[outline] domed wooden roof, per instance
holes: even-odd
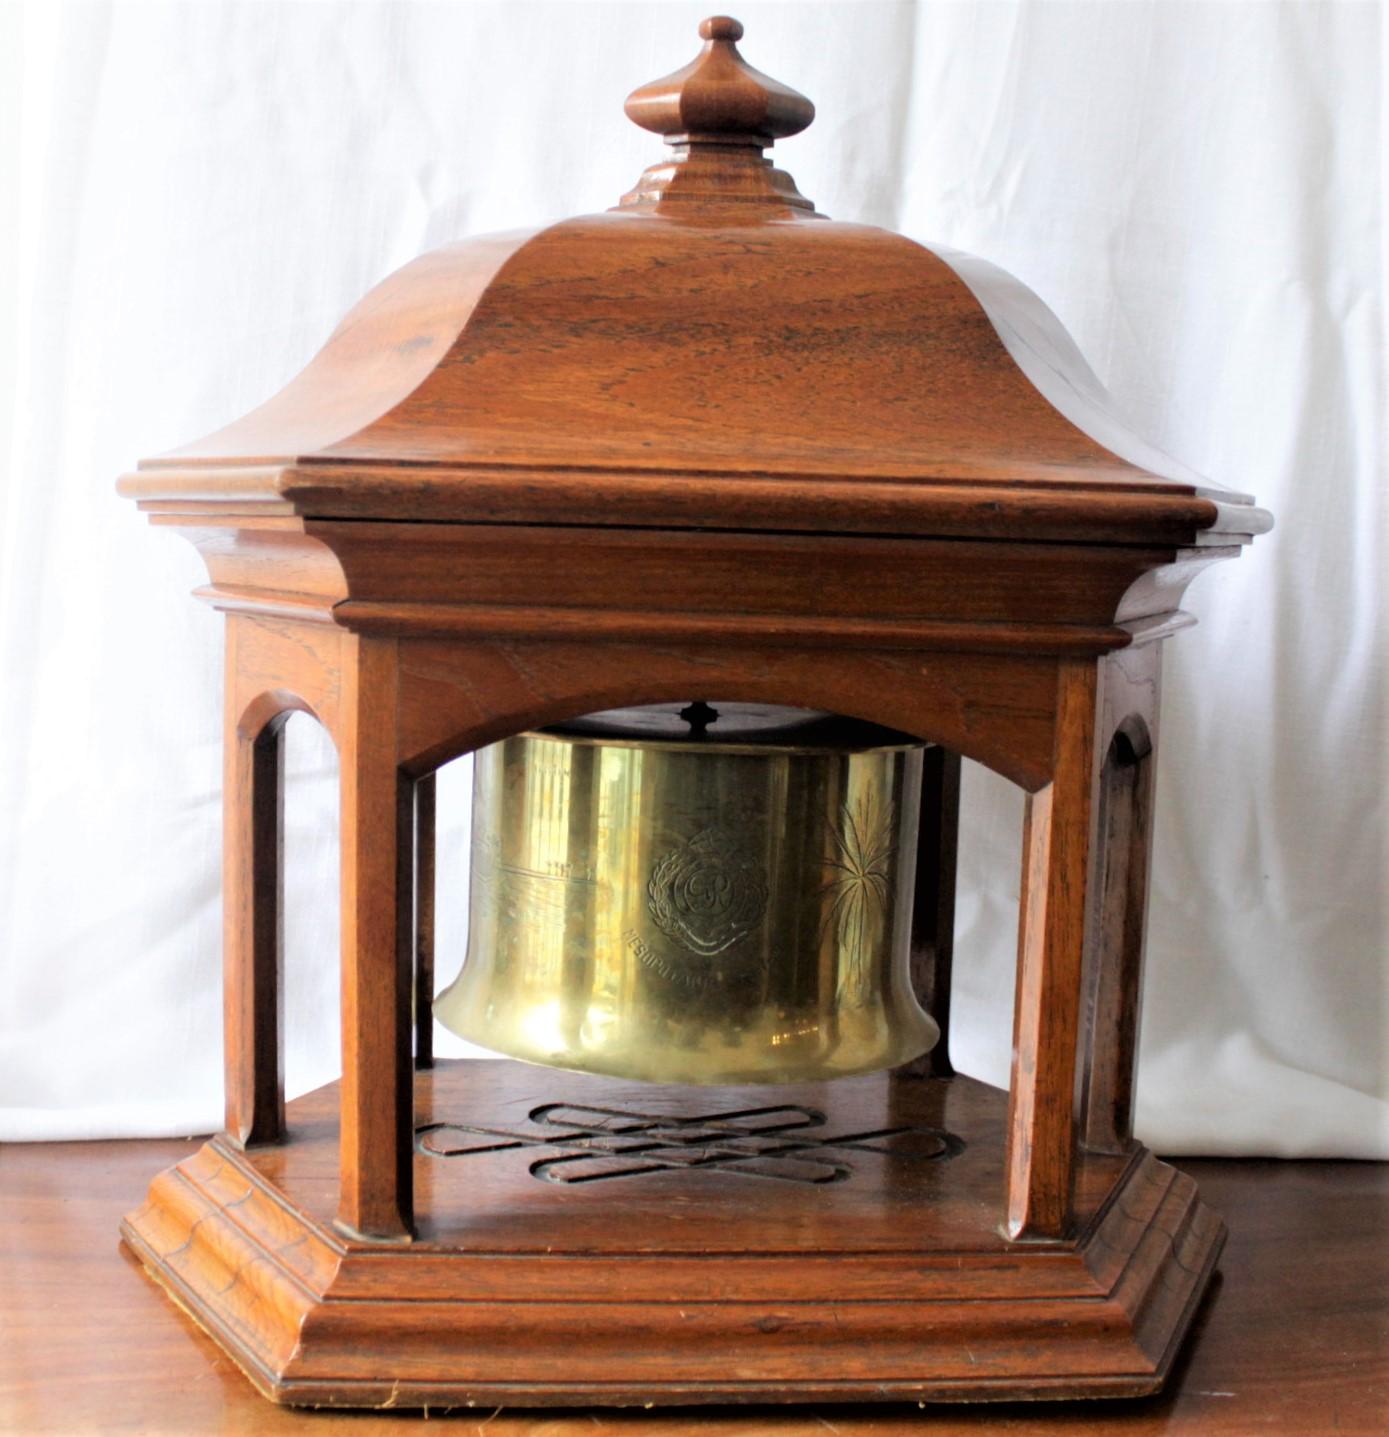
[[[384,281],[351,312],[304,372],[261,407],[209,437],[143,465],[120,486],[151,509],[246,508],[313,517],[671,525],[1202,542],[1258,533],[1270,522],[1245,496],[1222,492],[1147,447],[1108,414],[1103,392],[1052,315],[1022,286],[988,266],[874,227],[826,220],[762,151],[811,122],[811,102],[748,67],[737,51],[738,22],[718,17],[701,25],[704,47],[692,65],[631,95],[627,113],[674,147],[613,210],[532,230],[466,240],[423,255]]]

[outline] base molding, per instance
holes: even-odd
[[[969,1081],[872,1078],[777,1091],[773,1101],[805,1104],[835,1133],[882,1128],[882,1115],[959,1134],[964,1151],[944,1164],[859,1155],[851,1180],[815,1187],[718,1172],[677,1170],[573,1186],[535,1180],[533,1146],[445,1160],[417,1155],[420,1239],[407,1246],[349,1241],[332,1228],[335,1084],[290,1106],[291,1143],[242,1153],[221,1136],[154,1180],[145,1203],[122,1223],[122,1236],[150,1272],[273,1401],[299,1405],[361,1407],[751,1403],[810,1401],[956,1401],[1144,1395],[1160,1388],[1212,1273],[1226,1233],[1188,1178],[1146,1153],[1081,1162],[1075,1237],[1064,1243],[1009,1243],[998,1234],[1002,1152],[994,1150],[1006,1095]],[[419,1074],[416,1111],[427,1122],[458,1114],[507,1113],[511,1125],[559,1083],[568,1103],[620,1107],[654,1090],[505,1063],[468,1062]],[[710,1090],[655,1090],[671,1112],[709,1104]],[[717,1090],[730,1106],[767,1104],[767,1090]]]

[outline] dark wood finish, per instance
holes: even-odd
[[[414,961],[414,790],[397,765],[398,646],[393,640],[350,639],[343,683],[345,720],[340,730],[339,762],[342,779],[342,1094],[340,1226],[351,1235],[408,1240],[414,1223],[410,1155]]]
[[[123,479],[121,490],[199,546],[209,574],[202,596],[227,613],[227,1138],[157,1179],[126,1231],[145,1261],[269,1392],[308,1403],[588,1397],[598,1400],[1101,1394],[1150,1390],[1165,1374],[1210,1272],[1222,1230],[1189,1185],[1130,1141],[1160,642],[1190,620],[1178,608],[1190,580],[1270,526],[1248,498],[1118,457],[1139,450],[1107,420],[1094,438],[1058,411],[1013,360],[963,268],[899,235],[823,220],[760,151],[810,120],[810,103],[742,62],[735,20],[711,18],[696,62],[633,96],[633,112],[675,144],[613,212],[440,249],[391,276],[348,317],[303,374],[248,417]],[[432,980],[430,775],[447,760],[520,730],[597,709],[705,695],[835,710],[919,735],[947,750],[932,773],[916,920],[916,980],[948,1019],[952,828],[960,755],[986,764],[1028,792],[1013,1068],[1008,1098],[905,1074],[882,1090],[902,1110],[961,1107],[972,1147],[931,1183],[817,1189],[814,1211],[783,1193],[779,1215],[731,1205],[697,1220],[691,1195],[543,1205],[532,1189],[449,1182],[412,1153],[413,1121],[455,1077],[433,1068],[423,995]],[[284,1144],[279,1052],[278,725],[296,708],[316,715],[336,741],[342,782],[342,1084],[297,1107]],[[478,1245],[524,1232],[551,1249],[504,1261]],[[506,1096],[477,1069],[449,1105]],[[648,1264],[617,1261],[612,1240],[649,1243]]]
[[[1141,977],[1145,930],[1144,922],[1151,830],[1153,765],[1150,751],[1137,757],[1123,735],[1115,735],[1101,778],[1098,833],[1106,854],[1096,934],[1102,953],[1097,955],[1091,985],[1082,991],[1090,1006],[1085,1019],[1085,1050],[1082,1056],[1080,1127],[1081,1140],[1090,1151],[1122,1152],[1131,1144],[1141,1000]]]
[[[186,530],[202,552],[214,583],[201,594],[221,608],[308,618],[316,614],[353,630],[478,638],[587,637],[663,642],[739,642],[771,629],[779,644],[833,649],[863,644],[908,649],[1091,655],[1130,645],[1145,621],[1171,622],[1187,586],[1206,567],[1239,551],[1232,547],[997,543],[839,536],[521,526],[240,519],[234,532],[193,527]]]
[[[814,120],[814,104],[797,92],[749,67],[742,59],[735,44],[744,36],[743,25],[729,16],[704,19],[698,31],[705,44],[697,59],[668,77],[641,86],[626,99],[625,112],[636,124],[678,145],[701,144],[750,146],[759,149],[804,130]]]
[[[246,418],[125,478],[122,492],[179,518],[262,515],[810,531],[1175,543],[1241,542],[1269,525],[1245,497],[1139,467],[1062,417],[1010,358],[978,298],[947,260],[910,240],[867,226],[827,223],[760,151],[809,124],[815,109],[805,97],[745,65],[736,46],[742,27],[729,17],[710,17],[695,61],[631,94],[627,112],[675,146],[613,211],[437,250],[390,277],[351,314],[300,377]]]
[[[591,531],[562,536],[530,528],[505,538],[471,527],[236,519],[233,532],[200,527],[194,534],[209,561],[213,598],[236,629],[236,710],[263,724],[294,707],[318,714],[337,740],[342,772],[344,1065],[340,1217],[343,1230],[400,1243],[412,1233],[409,1079],[415,958],[414,782],[453,757],[522,728],[605,707],[686,697],[714,685],[722,695],[843,711],[916,733],[1011,776],[1031,792],[1006,1202],[993,1219],[1026,1242],[1069,1237],[1076,1150],[1073,1097],[1081,1038],[1081,952],[1087,912],[1101,671],[1115,642],[1155,644],[1177,621],[1165,607],[1214,552],[875,540],[649,533],[641,542]],[[637,611],[642,593],[679,571],[694,608]],[[1132,1033],[1105,1060],[1116,1073],[1132,1060]],[[736,616],[714,609],[720,584],[740,598]],[[1065,1390],[1107,1390],[1088,1367]],[[1177,1333],[1190,1318],[1186,1308],[1159,1310]],[[1066,1379],[1063,1349],[1049,1355],[1054,1380]],[[886,1361],[891,1342],[863,1339]],[[1027,1379],[1038,1392],[1054,1384],[1039,1373]],[[232,1048],[232,1085],[244,1081]],[[556,1329],[557,1351],[575,1351]],[[143,1248],[156,1267],[163,1248]]]
[[[824,1112],[824,1134],[845,1136],[907,1125],[951,1133],[965,1144],[956,1157],[912,1160],[848,1146],[839,1153],[854,1171],[830,1187],[686,1168],[570,1185],[536,1180],[534,1147],[453,1158],[413,1157],[421,1213],[416,1243],[402,1248],[342,1240],[332,1220],[338,1183],[336,1112],[353,1110],[328,1088],[290,1106],[294,1143],[242,1153],[218,1139],[162,1177],[122,1230],[129,1244],[269,1397],[316,1405],[758,1401],[772,1398],[972,1400],[1076,1390],[1117,1395],[1151,1392],[1163,1381],[1225,1237],[1188,1180],[1150,1156],[1083,1156],[1076,1169],[1073,1237],[1065,1242],[1010,1244],[996,1223],[1006,1096],[967,1079],[904,1082],[885,1075],[769,1090],[656,1088],[502,1062],[444,1063],[415,1077],[417,1118],[511,1131],[542,1103],[690,1116],[793,1103]]]
[[[591,1410],[534,1412],[492,1404],[452,1417],[447,1430],[486,1437],[694,1437],[695,1433],[727,1437],[904,1437],[910,1433],[1005,1433],[1025,1437],[1085,1432],[1101,1437],[1243,1437],[1266,1431],[1317,1437],[1380,1437],[1389,1403],[1389,1249],[1383,1238],[1389,1201],[1389,1165],[1202,1160],[1179,1164],[1231,1221],[1219,1280],[1197,1317],[1198,1332],[1161,1395],[1143,1400],[919,1408],[915,1405],[631,1411]],[[11,1145],[0,1151],[0,1273],[0,1431],[44,1437],[85,1437],[89,1434],[342,1433],[355,1437],[421,1431],[419,1412],[309,1413],[268,1405],[214,1341],[165,1300],[111,1233],[153,1170],[193,1158],[199,1143],[160,1141]]]
[[[1013,1238],[1059,1237],[1069,1224],[1074,1147],[1073,1095],[1079,1027],[1080,976],[1091,838],[1093,782],[1092,757],[1096,702],[1096,666],[1067,660],[1058,666],[1056,760],[1052,783],[1028,796],[1025,813],[1008,1157],[1007,1226]]]
[[[913,991],[941,1029],[938,1043],[930,1052],[897,1070],[907,1076],[945,1078],[955,1072],[949,1053],[951,978],[953,959],[961,764],[959,755],[936,745],[923,756],[921,811],[913,901],[911,968]]]
[[[241,1145],[280,1141],[284,1136],[283,924],[284,761],[284,724],[289,714],[277,713],[259,729],[246,732],[228,703],[224,777],[224,1039],[226,1054],[226,1132]],[[235,702],[237,687],[234,677],[226,685],[229,699]],[[235,664],[234,644],[228,643],[229,667]]]
[[[431,773],[415,783],[415,813],[414,936],[415,970],[414,990],[415,1064],[417,1068],[427,1068],[433,1065],[433,1026],[432,1004],[435,988],[436,846],[437,835],[436,782]]]
[[[910,240],[865,226],[826,223],[788,210],[767,220],[749,203],[715,229],[698,217],[617,212],[565,221],[533,234],[456,247],[428,260],[437,287],[479,296],[458,320],[446,356],[383,414],[377,392],[350,417],[341,412],[361,364],[353,315],[296,384],[236,425],[122,480],[122,493],[196,515],[227,503],[270,505],[280,514],[475,519],[485,491],[488,512],[568,524],[615,497],[603,524],[645,512],[648,524],[713,526],[773,530],[795,494],[814,507],[795,527],[926,533],[1066,537],[1092,525],[1111,538],[1156,532],[1189,546],[1204,532],[1230,542],[1268,528],[1268,516],[1236,497],[1127,466],[1060,416],[1014,366],[975,297],[945,261]],[[367,298],[381,346],[429,354],[450,319],[418,310],[416,293],[428,282],[410,265]],[[831,524],[817,513],[823,496],[838,509]],[[671,272],[683,276],[678,302],[671,295]],[[803,362],[806,341],[814,340],[816,362]],[[969,403],[960,403],[959,379],[970,384]],[[417,377],[412,361],[400,387]]]
[[[1081,1140],[1090,1151],[1120,1153],[1131,1147],[1141,1001],[1160,692],[1161,645],[1149,643],[1108,656],[1100,668],[1101,704],[1096,740],[1097,776],[1097,842],[1093,847],[1082,988],[1083,1028],[1078,1097],[1078,1121]]]
[[[638,88],[628,98],[624,109],[633,122],[664,137],[676,150],[672,161],[650,166],[635,189],[623,199],[624,208],[697,202],[702,208],[717,204],[754,202],[813,213],[813,204],[798,193],[792,180],[762,157],[762,149],[809,126],[814,117],[814,106],[803,95],[747,66],[736,48],[744,27],[732,17],[711,17],[702,22],[699,33],[706,43],[696,60],[671,75]]]

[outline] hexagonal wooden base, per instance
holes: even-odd
[[[445,1064],[416,1078],[417,1122],[450,1124],[429,1139],[441,1149],[485,1149],[447,1158],[416,1153],[419,1240],[398,1246],[349,1240],[336,1231],[336,1084],[290,1105],[291,1142],[242,1153],[220,1137],[160,1177],[121,1231],[154,1277],[220,1342],[267,1397],[290,1404],[407,1407],[864,1400],[964,1400],[1145,1394],[1160,1388],[1223,1245],[1224,1229],[1187,1178],[1141,1150],[1129,1157],[1081,1157],[1073,1242],[1011,1244],[1000,1234],[1005,1094],[967,1079],[923,1080],[876,1075],[824,1085],[673,1090],[495,1062]]]

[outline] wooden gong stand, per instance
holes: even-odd
[[[761,148],[808,121],[738,60],[732,21],[706,21],[702,60],[633,98],[633,116],[685,144],[612,214],[428,256],[386,283],[295,384],[241,424],[122,480],[122,490],[200,546],[212,580],[204,595],[227,612],[225,902],[226,1131],[158,1179],[121,1231],[148,1269],[274,1400],[303,1404],[420,1405],[1014,1398],[1138,1394],[1160,1387],[1215,1264],[1225,1232],[1188,1180],[1135,1144],[1131,1128],[1162,641],[1186,620],[1176,606],[1189,578],[1268,526],[1248,499],[1138,469],[1060,417],[1023,376],[960,276],[930,252],[880,232],[816,221]],[[947,1027],[959,755],[983,762],[1027,791],[1012,1073],[1007,1094],[952,1074],[945,1046],[913,1070],[791,1089],[674,1090],[495,1062],[431,1063],[434,772],[445,762],[511,733],[600,708],[701,697],[809,706],[872,720],[931,740],[913,943],[922,1000]],[[282,725],[292,711],[310,712],[335,739],[341,774],[342,1081],[285,1107],[282,1010]],[[842,1181],[782,1182],[721,1165],[718,1129],[708,1171],[671,1168],[587,1183],[536,1181],[534,1112],[550,1104],[692,1120],[782,1104],[803,1112]],[[835,334],[832,386],[809,365],[769,380],[762,348],[708,380],[712,325],[764,326],[769,308]],[[449,1160],[422,1151],[415,1130],[436,1121],[524,1136]],[[950,1152],[895,1156],[854,1135],[948,1133]],[[774,296],[746,272],[752,232],[794,275]],[[680,89],[705,106],[704,139],[678,134]],[[550,346],[510,343],[543,295]],[[870,325],[915,304],[892,353]],[[752,86],[764,115],[750,143],[744,106],[726,103]],[[644,403],[604,409],[618,375]],[[621,257],[609,304],[595,255]],[[592,338],[597,312],[633,331]]]

